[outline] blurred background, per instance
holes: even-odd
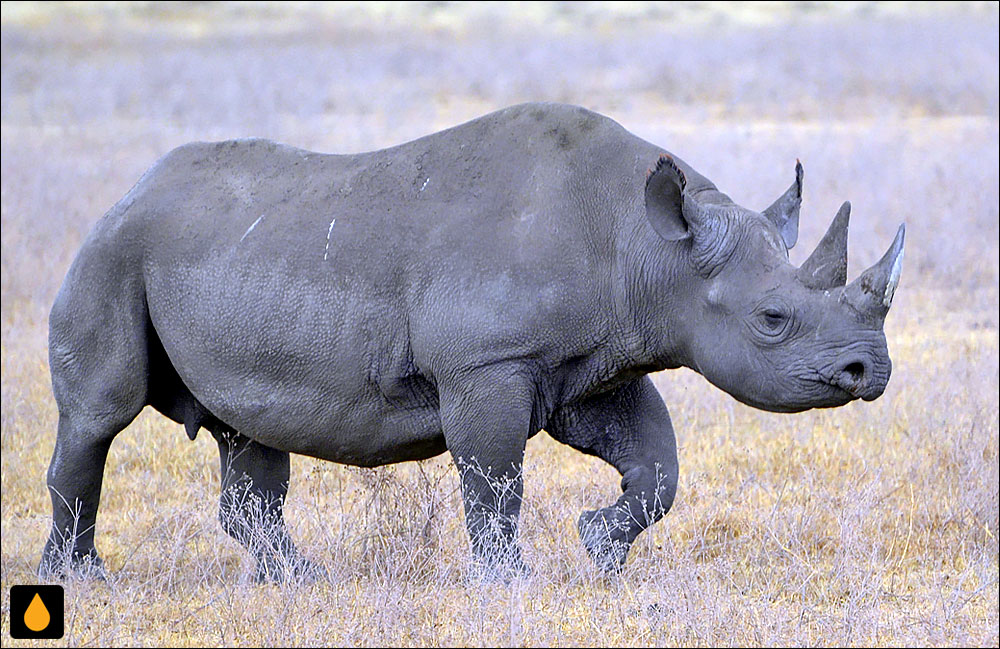
[[[677,556],[700,556],[686,573],[679,558],[668,567],[680,588],[705,578],[706,589],[731,598],[733,612],[777,599],[698,570],[742,555],[731,546],[767,549],[775,538],[817,538],[814,561],[860,567],[861,550],[885,544],[885,576],[907,566],[928,570],[924,584],[891,606],[943,612],[929,625],[903,621],[898,634],[880,635],[886,620],[870,601],[805,596],[809,611],[830,611],[832,635],[796,635],[780,629],[747,642],[814,643],[839,638],[845,643],[997,642],[998,275],[998,6],[996,2],[3,2],[1,112],[3,565],[5,585],[31,574],[50,516],[43,472],[53,443],[56,417],[46,368],[47,309],[90,226],[129,189],[152,163],[175,146],[191,141],[260,136],[323,152],[350,153],[395,145],[518,102],[545,100],[578,104],[616,119],[624,128],[678,155],[744,206],[762,210],[792,182],[796,157],[806,168],[799,243],[790,258],[802,262],[845,199],[851,201],[850,280],[882,255],[901,221],[907,223],[906,256],[896,302],[885,326],[895,371],[883,399],[789,418],[749,411],[686,371],[667,372],[655,378],[672,410],[681,448],[682,492],[671,516],[637,552],[681,547]],[[725,471],[745,463],[762,493],[786,494],[781,474],[804,486],[798,518],[773,531],[777,501],[763,499],[759,524],[732,509],[734,479]],[[135,493],[159,479],[136,459],[152,437],[121,436],[108,471]],[[113,505],[101,512],[113,567],[143,542],[128,535],[146,529]],[[731,644],[733,627],[749,628],[767,614],[736,625],[726,614],[706,622],[706,634],[650,637],[650,642]],[[716,555],[683,555],[684,540],[707,533],[706,521],[728,520]],[[133,427],[171,430],[156,458],[193,449],[165,420],[142,420]],[[871,534],[831,551],[828,541],[847,528],[845,501]],[[617,478],[605,469],[575,471],[563,484],[586,476],[613,500]],[[353,476],[297,458],[292,470],[320,481]],[[957,574],[977,575],[950,610],[939,593]],[[210,488],[214,478],[211,444],[192,470]],[[510,635],[492,641],[550,643],[551,636]],[[204,502],[205,534],[216,534],[211,497]],[[817,506],[815,535],[803,528],[801,512]],[[850,622],[871,611],[871,625],[852,636]],[[145,642],[146,635],[98,637],[97,642]],[[843,572],[848,592],[862,579]],[[585,486],[572,493],[593,508]],[[651,573],[650,583],[669,583],[666,573]],[[603,639],[585,633],[576,638],[590,645]],[[893,530],[918,532],[897,542]]]
[[[919,282],[972,290],[997,284],[997,145],[998,79],[996,3],[761,2],[739,3],[372,3],[248,2],[4,3],[2,11],[3,221],[3,299],[37,298],[47,303],[81,237],[160,155],[187,141],[259,136],[325,152],[357,152],[396,144],[525,100],[575,103],[613,117],[628,129],[685,159],[741,203],[760,210],[789,184],[797,157],[807,172],[801,244],[792,261],[804,259],[843,199],[853,200],[852,268],[859,270],[879,257],[901,220],[909,224],[904,288]]]

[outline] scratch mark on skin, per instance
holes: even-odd
[[[262,214],[258,219],[254,221],[252,225],[249,227],[239,241],[241,242],[247,237],[263,219],[264,215]]]
[[[424,182],[419,191],[422,193],[428,184],[430,179],[427,177]]]
[[[328,258],[328,253],[331,239],[332,231],[336,222],[336,219],[333,219],[329,225],[325,249],[323,258],[325,262]]]

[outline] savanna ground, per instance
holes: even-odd
[[[903,278],[885,328],[895,370],[880,400],[791,416],[762,413],[743,406],[684,369],[655,376],[677,429],[681,473],[678,497],[670,515],[639,538],[621,577],[601,577],[579,544],[574,523],[580,511],[612,503],[620,477],[609,467],[539,435],[528,444],[522,540],[533,577],[485,587],[466,580],[468,550],[455,471],[445,458],[366,471],[293,456],[288,518],[303,553],[326,566],[331,579],[310,585],[255,586],[249,559],[217,524],[218,457],[210,434],[189,442],[181,427],[148,410],[116,439],[108,466],[96,541],[114,576],[106,583],[68,583],[66,636],[55,645],[772,645],[998,645],[998,5],[650,5],[325,5],[46,5],[2,4],[2,632],[4,645],[26,645],[9,639],[9,585],[31,583],[50,521],[45,480],[57,419],[46,361],[46,316],[59,283],[88,229],[161,154],[186,141],[258,135],[321,151],[352,152],[398,143],[524,100],[554,100],[587,105],[681,156],[741,203],[760,210],[789,185],[797,156],[807,169],[801,235],[791,260],[802,262],[843,200],[852,200],[851,278],[880,257],[901,220],[908,224]]]

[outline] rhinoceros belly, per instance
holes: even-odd
[[[375,295],[330,273],[325,283],[277,263],[257,268],[210,260],[203,263],[151,264],[146,271],[147,296],[152,324],[173,366],[189,391],[219,420],[261,443],[279,449],[349,464],[372,465],[430,457],[446,450],[438,415],[436,389],[415,370],[409,357],[403,316],[392,295]]]

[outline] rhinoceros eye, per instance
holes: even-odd
[[[784,338],[791,330],[791,310],[782,304],[769,302],[758,307],[752,319],[753,328],[768,342],[776,342]]]
[[[776,330],[780,330],[784,325],[787,319],[786,315],[781,311],[774,309],[767,309],[761,313],[761,318],[763,323],[767,329]]]

